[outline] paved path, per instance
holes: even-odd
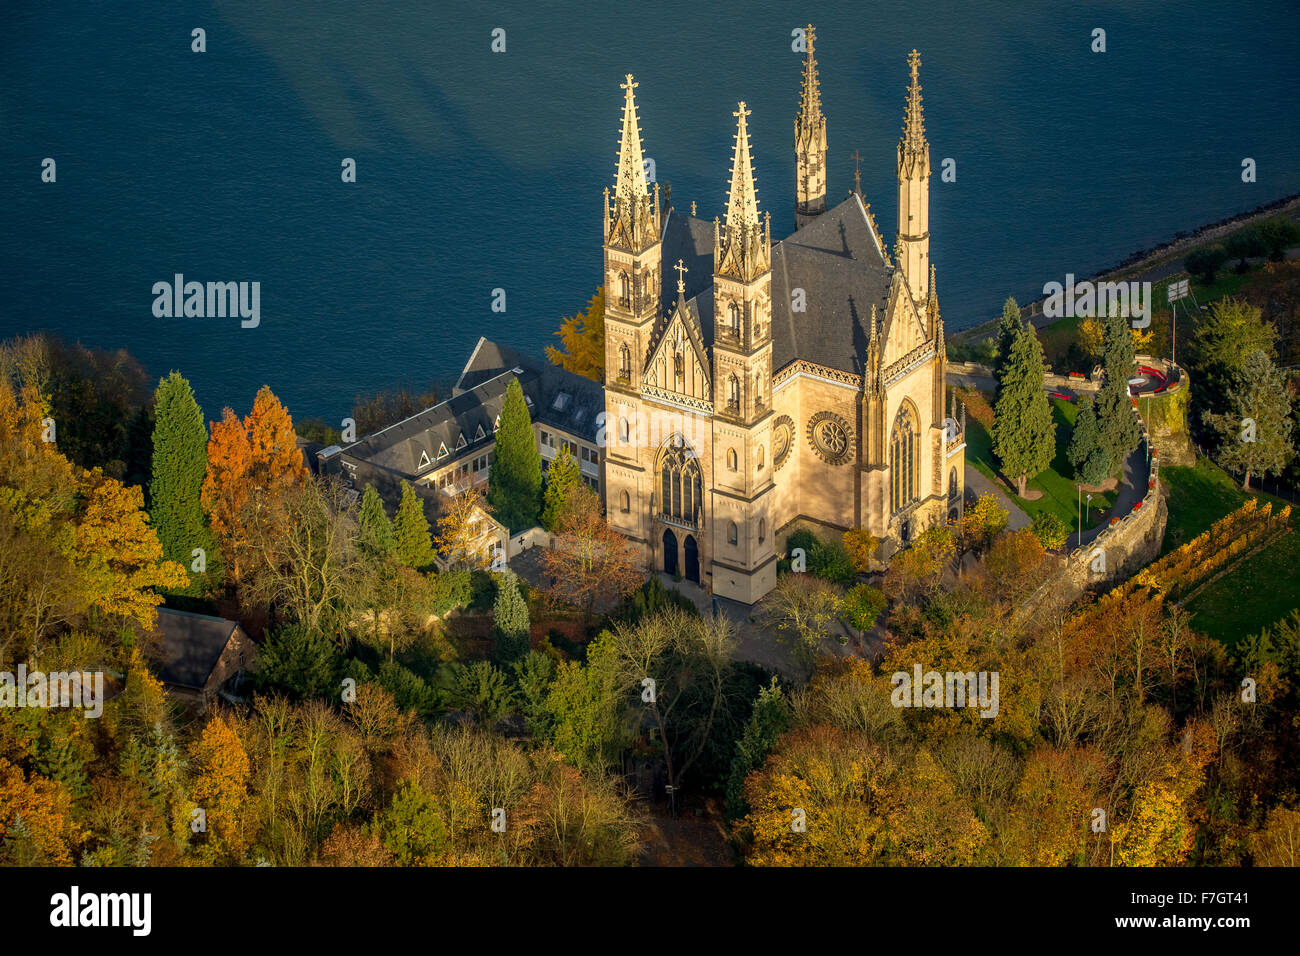
[[[1111,516],[1123,518],[1131,512],[1134,505],[1144,497],[1147,491],[1150,470],[1145,443],[1140,443],[1137,449],[1130,453],[1123,466],[1120,484],[1115,503],[1111,512]],[[1109,526],[1108,520],[1093,528],[1085,530],[1082,535],[1082,543],[1089,544]]]
[[[989,493],[993,494],[998,503],[1008,514],[1007,529],[1014,531],[1031,526],[1032,521],[1026,512],[1019,507],[1003,490],[999,483],[991,481],[967,460],[965,474],[966,488],[974,492],[977,496]]]

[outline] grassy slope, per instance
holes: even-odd
[[[1057,452],[1050,468],[1028,482],[1028,487],[1042,492],[1042,497],[1036,500],[1024,500],[1007,491],[1013,501],[1032,517],[1041,512],[1055,513],[1070,530],[1075,529],[1078,519],[1078,494],[1066,454],[1077,410],[1075,403],[1057,399],[1052,401],[1053,416],[1057,424]],[[982,425],[972,419],[967,422],[967,459],[986,477],[998,482],[991,446],[991,437]],[[1114,504],[1115,492],[1100,494],[1094,493],[1089,517],[1084,527],[1096,526],[1103,517],[1103,510]]]
[[[1194,598],[1186,607],[1195,615],[1194,626],[1231,648],[1241,636],[1257,632],[1284,617],[1300,604],[1300,534],[1294,530],[1262,552],[1240,564]],[[1169,486],[1169,518],[1164,541],[1165,553],[1207,530],[1214,522],[1242,504],[1248,496],[1230,476],[1202,457],[1195,467],[1162,467],[1159,478]],[[1255,495],[1272,502],[1275,510],[1287,504],[1271,495]]]

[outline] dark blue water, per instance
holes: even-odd
[[[156,376],[176,367],[191,379],[210,419],[226,404],[245,412],[260,384],[269,383],[298,417],[343,418],[356,392],[452,379],[481,333],[539,353],[564,315],[582,307],[601,280],[600,190],[612,181],[624,72],[636,73],[644,143],[679,207],[697,200],[702,217],[722,212],[737,100],[748,100],[760,199],[781,236],[793,228],[792,126],[801,64],[789,36],[811,9],[770,3],[514,4],[249,0],[188,4],[79,1],[8,3],[0,44],[0,338],[37,329],[135,353]],[[1300,14],[1291,2],[1074,4],[1061,3],[966,3],[945,14],[913,2],[817,4],[818,54],[830,142],[830,198],[842,197],[852,183],[853,150],[863,153],[862,186],[892,244],[895,210],[894,166],[910,49],[921,49],[926,118],[934,160],[931,224],[943,313],[951,330],[988,318],[1008,292],[1024,296],[1068,272],[1086,274],[1181,231],[1300,190],[1297,72]],[[189,279],[261,281],[261,326],[242,330],[237,319],[155,319],[151,286],[180,272]],[[957,183],[938,181],[941,158],[957,159]],[[1106,28],[1108,53],[1089,52],[1092,28]],[[340,182],[342,158],[357,159],[358,183]],[[191,53],[191,28],[207,29],[207,53]],[[40,182],[40,161],[56,158],[58,183]],[[506,29],[507,53],[489,52],[492,28]],[[1241,182],[1241,160],[1257,160],[1258,182]],[[492,289],[507,290],[507,313],[490,311]]]

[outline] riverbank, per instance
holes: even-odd
[[[1239,229],[1265,219],[1286,215],[1300,222],[1300,194],[1294,194],[1203,226],[1190,232],[1179,232],[1167,243],[1132,253],[1117,265],[1086,279],[1093,282],[1136,278],[1150,274],[1152,278],[1160,278],[1165,273],[1172,275],[1182,271],[1181,260],[1195,248],[1223,238]],[[997,314],[987,322],[952,334],[948,341],[955,343],[976,341],[990,335],[996,327],[1000,313],[1000,304]],[[1039,294],[1021,305],[1022,313],[1039,328],[1060,320],[1042,314],[1043,295]],[[1081,275],[1075,282],[1086,281]]]

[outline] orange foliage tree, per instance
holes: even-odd
[[[583,608],[589,617],[597,600],[618,600],[629,594],[644,581],[644,573],[637,551],[628,539],[609,527],[601,513],[599,498],[586,485],[577,485],[572,491],[560,518],[557,546],[544,552],[542,563],[546,574],[553,579],[548,591],[560,601]]]

